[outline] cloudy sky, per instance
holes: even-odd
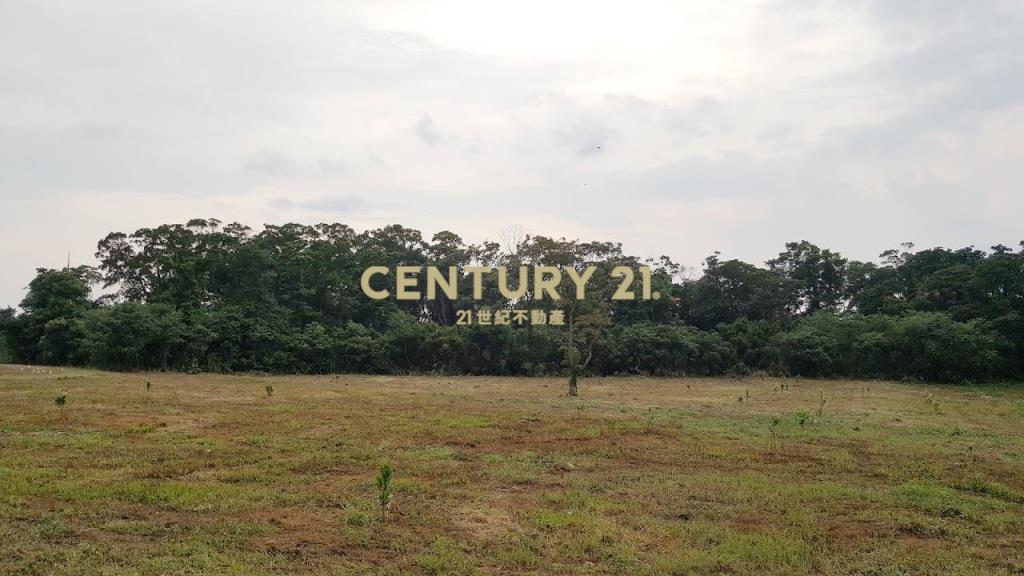
[[[35,267],[91,262],[96,241],[107,233],[207,216],[246,224],[341,221],[360,229],[398,222],[431,234],[448,228],[475,242],[514,226],[539,234],[622,241],[628,251],[647,257],[665,253],[694,268],[712,250],[758,263],[776,254],[787,240],[807,239],[864,260],[905,240],[923,246],[1014,245],[1024,238],[1024,1],[947,0],[662,2],[524,1],[340,2],[0,0],[0,306],[19,302]]]

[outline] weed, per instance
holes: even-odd
[[[393,470],[392,465],[385,463],[380,466],[379,472],[376,478],[376,485],[378,492],[378,503],[380,507],[381,515],[382,520],[386,519],[386,513],[392,498],[392,491],[391,482]]]
[[[773,452],[779,443],[778,440],[778,429],[782,421],[780,417],[773,417],[769,426],[769,451]]]
[[[431,544],[429,552],[419,556],[416,561],[426,573],[432,575],[449,575],[454,576],[474,573],[465,555],[456,542],[448,538],[439,537]]]
[[[372,525],[372,520],[371,516],[360,512],[350,514],[346,517],[345,522],[346,525],[356,527],[366,527]]]
[[[76,384],[0,368],[0,574],[103,573],[364,574],[676,574],[785,575],[818,571],[839,574],[972,574],[1024,572],[1016,545],[1024,536],[1024,485],[1019,481],[1024,391],[1011,386],[991,393],[885,382],[809,381],[785,391],[794,381],[776,377],[749,389],[730,379],[674,379],[610,378],[594,388],[590,402],[568,402],[549,393],[555,381],[505,378],[331,376],[291,378],[153,373],[133,376],[75,370]],[[78,425],[62,427],[54,397],[88,391],[64,417]],[[253,398],[261,384],[287,387],[284,397]],[[943,401],[943,416],[935,415],[925,398],[930,390]],[[825,385],[833,396],[822,419],[816,416]],[[390,479],[376,483],[383,462],[392,464]],[[144,389],[142,398],[122,393],[136,385]],[[162,390],[159,403],[143,386]]]

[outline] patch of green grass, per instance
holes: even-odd
[[[451,429],[471,429],[488,427],[493,425],[492,419],[484,416],[478,416],[465,415],[440,419],[437,424],[443,427]]]
[[[504,484],[523,485],[535,484],[540,480],[545,468],[535,453],[527,452],[513,455],[491,454],[484,456],[483,461],[486,472]]]
[[[953,487],[959,490],[990,497],[999,500],[1010,503],[1019,504],[1024,504],[1024,493],[1019,492],[1008,487],[1003,484],[976,476],[968,480],[955,483]]]
[[[42,374],[23,375],[0,369],[0,574],[515,574],[616,575],[713,574],[977,574],[1022,572],[1018,545],[1024,538],[1024,432],[1018,420],[1024,389],[1005,387],[991,390],[878,382],[686,379],[585,379],[578,399],[566,399],[562,380],[536,379],[330,376],[266,378],[238,376],[73,372],[72,378]],[[382,522],[375,479],[382,461],[394,464],[393,499]],[[62,417],[52,404],[54,394],[66,388],[70,402]],[[938,412],[922,401],[929,392],[942,404]],[[279,392],[268,402],[262,393],[268,382]]]
[[[571,510],[565,511],[539,510],[533,515],[532,522],[538,529],[546,531],[555,531],[571,527],[578,526],[582,523],[581,514],[577,511]]]
[[[467,554],[454,540],[444,537],[439,537],[433,541],[428,551],[417,557],[417,564],[428,574],[436,576],[468,576],[479,573],[473,566]]]
[[[504,570],[522,571],[536,570],[542,566],[543,558],[543,550],[534,538],[523,535],[519,535],[499,548],[496,555],[497,562]]]
[[[893,492],[897,503],[911,506],[935,516],[951,519],[965,519],[977,522],[989,512],[1005,509],[1005,503],[999,500],[968,495],[949,487],[937,484],[915,483],[908,483],[900,486]]]
[[[699,522],[688,529],[693,541],[670,557],[660,562],[658,567],[664,573],[676,575],[688,575],[729,573],[786,574],[805,573],[810,565],[813,548],[802,538],[774,532],[742,533]]]

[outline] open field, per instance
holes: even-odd
[[[564,398],[562,380],[428,377],[278,377],[108,373],[72,370],[35,371],[0,366],[0,574],[844,574],[1024,574],[1024,389],[947,387],[873,382],[757,379],[586,379],[579,399]],[[384,460],[395,468],[395,499],[385,521],[376,510],[374,476]],[[68,400],[61,410],[53,399],[63,392]]]

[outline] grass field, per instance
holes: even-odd
[[[1024,574],[1024,388],[963,388],[874,382],[756,379],[586,379],[579,399],[562,396],[564,381],[551,379],[416,377],[279,377],[109,373],[0,367],[0,574],[923,574]],[[374,477],[385,460],[395,467],[395,497],[385,519],[378,513]],[[60,409],[53,400],[64,392],[67,404]]]

